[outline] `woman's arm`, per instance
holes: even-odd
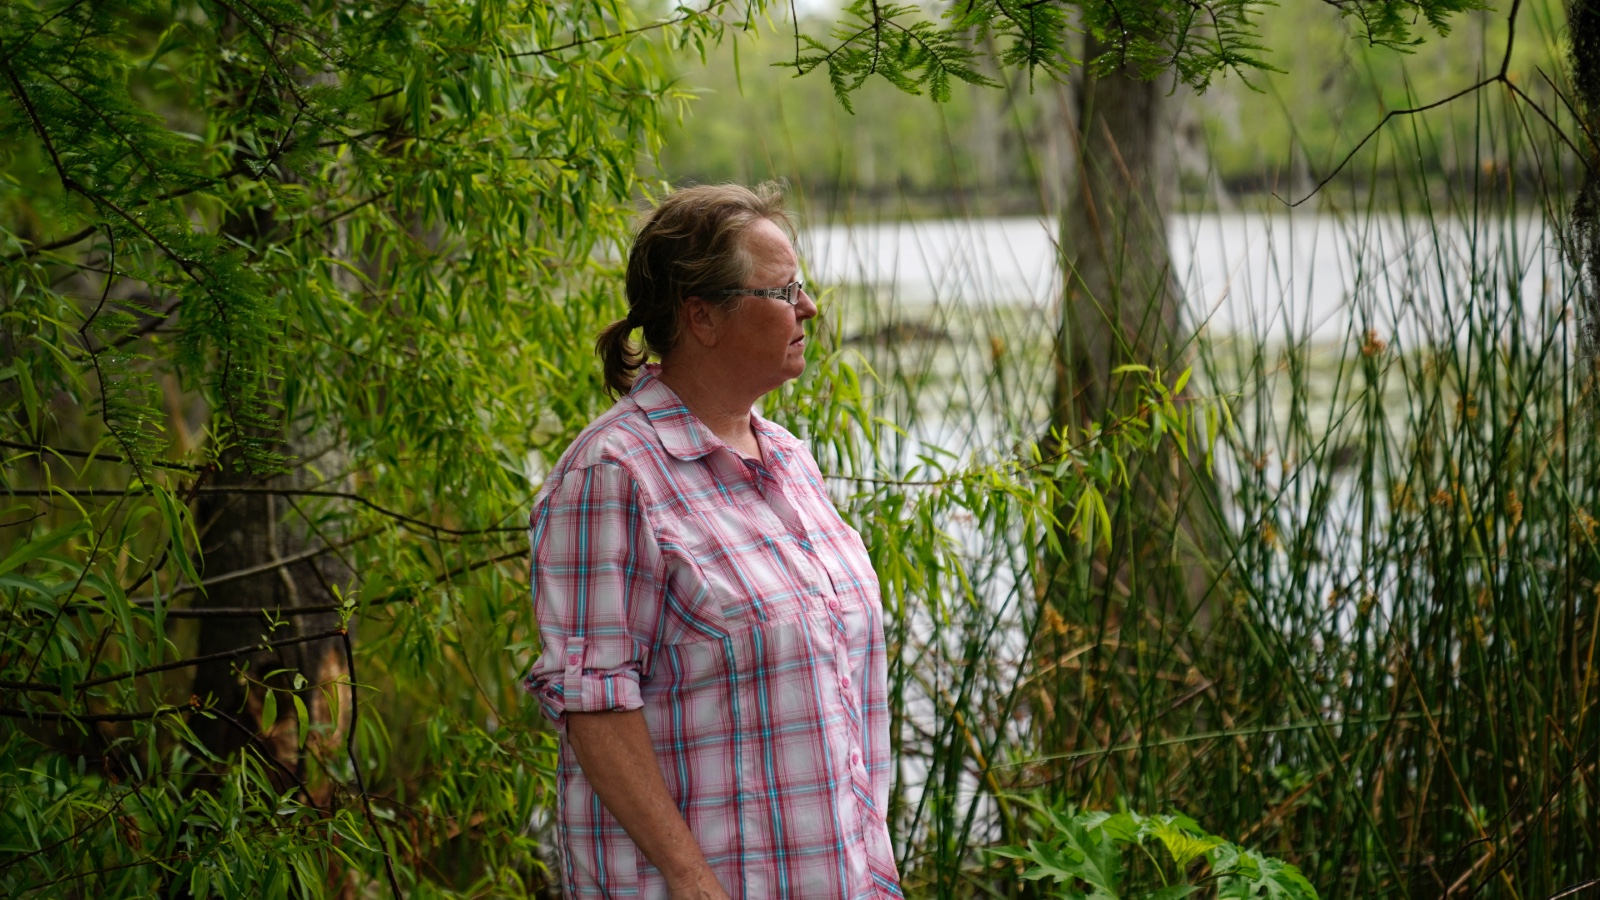
[[[657,762],[642,711],[566,712],[567,737],[579,764],[602,803],[653,865],[664,875],[673,900],[727,900],[728,895],[716,879],[701,850],[670,795]]]

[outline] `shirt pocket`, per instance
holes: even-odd
[[[727,632],[736,631],[760,623],[779,621],[799,616],[822,594],[828,574],[809,560],[775,514],[763,504],[719,506],[690,512],[664,530],[660,540],[664,552],[674,557],[671,590],[696,615],[719,614]]]
[[[824,572],[825,588],[833,597],[837,606],[830,605],[830,609],[861,610],[873,618],[881,613],[880,586],[868,552],[858,532],[835,514],[817,526],[816,555]]]

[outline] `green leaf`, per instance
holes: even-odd
[[[277,691],[271,688],[266,688],[262,703],[260,732],[264,733],[270,732],[273,728],[277,718]]]
[[[1218,879],[1218,897],[1228,900],[1254,900],[1261,897],[1270,900],[1318,900],[1318,893],[1297,867],[1281,860],[1264,856],[1253,850],[1235,848],[1229,845],[1218,849],[1220,858],[1213,862],[1214,871],[1229,871]]]
[[[20,567],[44,555],[74,537],[89,530],[89,521],[79,520],[60,527],[35,540],[24,542],[14,547],[11,553],[0,559],[0,574],[4,574]]]
[[[1158,839],[1170,854],[1179,868],[1184,869],[1191,863],[1224,842],[1222,838],[1209,835],[1197,835],[1185,831],[1168,817],[1157,817],[1148,828],[1149,833]]]
[[[1123,873],[1121,851],[1104,831],[1098,828],[1085,827],[1085,817],[1076,817],[1065,823],[1065,828],[1057,838],[1068,852],[1080,860],[1072,869],[1072,874],[1096,889],[1090,897],[1117,898]]]
[[[298,726],[298,746],[303,749],[309,736],[310,721],[306,705],[297,693],[289,693],[294,703]]]

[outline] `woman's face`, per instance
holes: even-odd
[[[720,318],[716,351],[721,366],[747,380],[747,386],[765,393],[800,375],[804,371],[805,332],[803,323],[818,313],[812,297],[801,292],[794,307],[780,299],[749,295],[735,297]],[[797,257],[787,235],[773,222],[761,218],[744,233],[745,248],[755,265],[743,288],[779,288],[799,279]]]

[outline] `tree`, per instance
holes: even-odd
[[[1583,129],[1582,158],[1585,170],[1570,216],[1572,265],[1579,274],[1582,332],[1592,369],[1600,376],[1600,9],[1593,3],[1569,0],[1569,43],[1577,116]]]
[[[1068,442],[1087,422],[1099,422],[1126,397],[1115,371],[1128,364],[1173,368],[1187,342],[1167,248],[1166,223],[1176,188],[1168,98],[1179,83],[1201,92],[1221,74],[1243,78],[1273,68],[1254,23],[1270,4],[1239,0],[1196,3],[1155,0],[1129,4],[1107,0],[1013,5],[982,0],[954,5],[934,19],[916,5],[853,2],[828,42],[799,34],[807,49],[795,61],[802,70],[824,69],[842,103],[871,76],[880,76],[907,91],[947,100],[952,79],[992,86],[977,62],[987,46],[1000,64],[1020,68],[1031,78],[1072,79],[1074,86],[1071,165],[1073,186],[1064,192],[1060,238],[1065,289],[1056,357],[1055,433]],[[1400,49],[1421,40],[1420,31],[1448,32],[1448,18],[1477,5],[1473,0],[1374,0],[1334,6],[1359,23],[1363,40]],[[1141,497],[1170,494],[1159,485],[1151,485]]]
[[[522,598],[520,512],[537,484],[541,456],[591,417],[602,397],[588,364],[591,336],[618,306],[607,279],[641,185],[634,168],[676,97],[666,63],[670,49],[720,35],[719,5],[643,23],[626,4],[170,2],[22,1],[0,9],[0,272],[0,475],[7,497],[0,518],[0,696],[5,890],[60,891],[91,884],[107,895],[247,893],[251,896],[364,892],[384,882],[397,896],[477,887],[521,895],[539,885],[538,843],[525,827],[550,792],[550,744],[500,652]]]

